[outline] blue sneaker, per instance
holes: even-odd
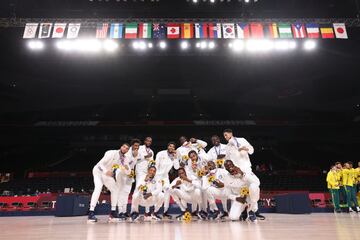
[[[257,219],[255,213],[253,211],[249,211],[248,215],[248,219],[252,222],[255,222]]]
[[[97,222],[98,220],[95,215],[94,211],[89,211],[88,218],[88,222]]]
[[[132,221],[134,221],[138,220],[140,216],[138,212],[133,212],[132,214],[131,212],[131,216],[130,214]]]

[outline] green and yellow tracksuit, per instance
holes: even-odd
[[[331,194],[332,200],[335,210],[340,210],[339,190],[340,180],[340,176],[337,172],[337,171],[330,170],[327,174],[326,180],[327,182],[327,186]]]
[[[355,177],[356,173],[355,169],[351,168],[352,169],[343,169],[342,172],[342,183],[346,191],[347,195],[347,201],[348,207],[352,207],[352,202],[356,208],[358,205],[356,196],[356,192]]]

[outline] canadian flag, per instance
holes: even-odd
[[[167,25],[167,38],[171,39],[175,39],[180,37],[180,28],[179,24],[174,24],[170,23],[168,24]]]
[[[52,35],[52,38],[63,38],[65,32],[66,26],[68,24],[64,23],[55,23]]]
[[[333,26],[334,26],[335,34],[336,38],[343,39],[348,39],[348,37],[345,24],[343,23],[334,23]]]

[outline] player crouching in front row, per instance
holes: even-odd
[[[148,168],[147,174],[140,182],[132,197],[131,216],[131,220],[136,221],[139,217],[139,205],[144,206],[146,210],[151,208],[150,207],[154,206],[154,213],[150,214],[145,212],[144,220],[160,220],[163,218],[157,213],[163,204],[164,200],[164,195],[162,192],[162,185],[161,181],[156,181],[154,178],[156,174],[156,167],[152,166]]]

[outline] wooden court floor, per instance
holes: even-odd
[[[307,215],[266,214],[267,219],[256,223],[242,222],[221,222],[195,221],[190,223],[178,222],[155,222],[133,223],[106,223],[106,216],[100,216],[100,222],[90,224],[86,222],[86,217],[73,217],[59,218],[47,216],[35,217],[0,217],[0,239],[12,240],[13,239],[32,239],[37,240],[54,239],[69,240],[73,239],[100,240],[104,239],[108,240],[115,239],[120,240],[124,239],[131,240],[160,240],[164,239],[177,240],[224,240],[247,239],[251,240],[264,239],[271,239],[276,240],[289,239],[294,240],[298,239],[307,240],[312,239],[323,240],[344,239],[342,240],[360,239],[360,214],[349,214],[316,213]]]

